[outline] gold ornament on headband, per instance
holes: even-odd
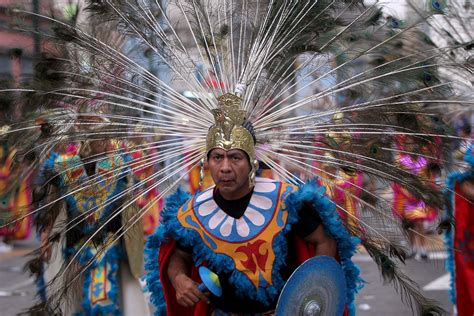
[[[206,150],[208,154],[212,149],[219,148],[226,150],[237,149],[242,150],[248,154],[251,163],[255,160],[255,148],[254,139],[252,135],[243,125],[245,121],[245,111],[240,109],[242,99],[235,95],[230,93],[226,93],[218,98],[218,108],[213,110],[212,111],[216,123],[209,129],[207,137]]]

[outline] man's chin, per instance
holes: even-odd
[[[234,191],[234,189],[232,185],[230,184],[226,184],[220,183],[218,187],[218,188],[220,192],[224,192],[229,193]]]
[[[220,187],[231,187],[235,185],[235,181],[234,181],[228,180],[230,181],[220,181],[219,184]]]
[[[224,184],[220,183],[218,187],[219,192],[224,194],[227,195],[232,195],[236,190],[235,191],[235,186],[231,184]]]

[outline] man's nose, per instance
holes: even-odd
[[[221,165],[221,172],[226,173],[230,172],[231,170],[230,166],[230,162],[228,158],[224,158]]]

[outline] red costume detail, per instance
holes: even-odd
[[[456,303],[459,316],[470,316],[474,315],[474,240],[474,206],[472,202],[463,197],[458,182],[455,187],[455,215],[454,250],[455,271]]]
[[[259,250],[261,245],[265,243],[263,240],[258,240],[253,243],[248,243],[247,246],[242,246],[237,248],[237,252],[242,252],[247,256],[248,260],[242,261],[243,266],[248,269],[254,273],[255,273],[257,269],[257,264],[260,269],[264,271],[268,256],[268,251],[262,255]]]

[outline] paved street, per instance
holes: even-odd
[[[23,267],[27,259],[24,257],[35,248],[38,244],[34,238],[30,238],[30,240],[17,242],[16,241],[14,251],[7,253],[0,253],[0,316],[6,316],[15,315],[23,311],[34,304],[35,300],[36,286],[33,278],[23,271]]]
[[[412,313],[410,309],[402,303],[400,296],[391,285],[383,285],[379,272],[375,264],[368,257],[368,255],[358,254],[356,258],[357,263],[362,271],[362,276],[368,284],[362,289],[357,298],[357,315],[362,316],[377,316],[381,315],[386,316],[411,315]],[[440,302],[445,309],[450,315],[452,311],[452,304],[450,304],[448,294],[449,278],[446,274],[444,266],[445,260],[443,259],[445,255],[443,252],[431,253],[432,259],[428,262],[419,262],[412,259],[407,261],[407,265],[403,267],[405,272],[415,280],[423,289],[427,296]]]

